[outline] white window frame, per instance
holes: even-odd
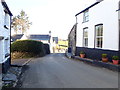
[[[6,55],[8,52],[8,47],[9,43],[8,45],[8,39],[5,39],[4,42],[4,50]]]
[[[88,27],[84,28],[83,29],[83,47],[88,47]],[[85,32],[87,31],[87,36],[85,36]],[[87,44],[86,42],[87,39]]]
[[[10,23],[10,21],[9,14],[5,12],[4,19],[4,28],[9,29]]]
[[[99,25],[95,25],[95,48],[99,48],[102,49],[103,48],[103,24],[97,24]],[[98,43],[97,39],[101,39],[102,40],[101,43],[100,41],[98,46]],[[99,30],[102,29],[101,33],[100,31],[97,31]],[[97,26],[99,29],[97,30]],[[102,27],[102,28],[101,29],[101,27]],[[99,34],[99,35],[98,36],[98,34]]]
[[[89,10],[86,10],[83,15],[83,23],[86,22],[90,21],[89,20]]]

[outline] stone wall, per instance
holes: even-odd
[[[112,56],[114,55],[118,55],[119,57],[119,51],[107,50],[100,49],[92,48],[78,47],[76,49],[76,56],[79,56],[80,51],[84,51],[86,55],[86,58],[89,58],[95,60],[101,60],[101,56],[103,53],[108,54],[108,58],[111,63],[112,61]]]

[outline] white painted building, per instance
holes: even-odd
[[[54,41],[53,40],[53,36],[52,38],[51,33],[47,34],[27,34],[29,35],[25,34],[24,34],[20,40],[27,40],[27,39],[31,40],[35,40],[40,41],[45,44],[48,44],[50,48],[50,52],[53,53],[53,47],[57,46],[56,45]]]
[[[9,9],[5,1],[3,0],[1,0],[0,5],[0,64],[4,66],[2,66],[3,68],[2,69],[6,71],[6,70],[9,66],[10,60],[10,35],[11,25],[10,21],[11,23],[11,18],[12,14]]]
[[[86,53],[88,57],[92,58],[94,57],[96,59],[100,58],[102,53],[106,53],[111,56],[108,57],[111,59],[112,54],[113,55],[119,55],[120,49],[120,11],[119,13],[120,5],[120,0],[95,0],[97,1],[90,6],[86,8],[80,12],[75,15],[77,20],[77,33],[76,52],[77,56],[82,49]],[[96,57],[92,56],[94,55],[98,56]],[[96,2],[98,1],[100,1],[101,2]]]

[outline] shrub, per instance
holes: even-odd
[[[119,57],[117,56],[113,56],[112,59],[115,60],[119,60]]]
[[[107,54],[102,54],[102,58],[107,58]]]
[[[32,53],[37,55],[44,56],[45,55],[45,51],[43,43],[39,41],[31,40],[20,40],[13,42],[11,45],[11,52],[25,52]]]

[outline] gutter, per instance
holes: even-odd
[[[2,3],[2,4],[5,9],[4,11],[10,15],[10,16],[14,16],[13,15],[9,9],[5,1],[4,0],[0,2]]]
[[[76,19],[76,24],[78,24],[77,21],[77,16],[82,13],[88,10],[94,6],[98,4],[104,0],[95,0],[98,2],[96,2],[83,10],[75,15]]]
[[[101,2],[95,2],[95,3],[86,8],[80,12],[75,15],[76,16],[77,16],[82,13],[88,10],[99,3]]]
[[[119,9],[115,11],[120,11],[120,9]]]

